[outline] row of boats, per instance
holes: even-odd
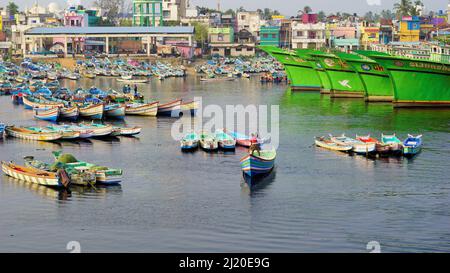
[[[328,137],[315,137],[315,144],[316,146],[335,151],[354,153],[363,155],[376,154],[382,156],[395,155],[397,156],[402,155],[406,157],[412,157],[421,152],[422,146],[422,135],[416,136],[410,135],[402,142],[395,134],[389,135],[381,134],[381,141],[369,135],[365,136],[356,136],[356,138],[348,137],[344,134],[340,136],[335,136],[331,135]]]
[[[131,127],[124,127],[114,126],[110,124],[86,123],[79,123],[77,124],[50,124],[46,126],[5,126],[4,124],[0,124],[0,137],[4,135],[25,140],[38,141],[44,141],[67,140],[94,138],[113,136],[115,137],[120,136],[133,136],[137,135],[141,132],[142,128],[137,126]]]
[[[37,160],[32,156],[26,156],[24,165],[20,165],[13,162],[1,161],[2,170],[4,174],[19,180],[46,186],[67,188],[71,185],[90,186],[94,187],[98,184],[107,185],[113,185],[121,183],[123,175],[123,170],[115,168],[111,168],[90,163],[76,159],[73,155],[67,154],[62,154],[60,150],[53,152],[54,160],[53,164]]]

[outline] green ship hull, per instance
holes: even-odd
[[[372,52],[366,52],[360,51],[359,53],[367,56],[377,62],[389,71],[393,83],[394,91],[394,106],[397,107],[450,107],[450,64],[443,63],[426,60],[419,60],[379,54]]]
[[[290,84],[291,90],[306,91],[320,91],[322,88],[322,83],[320,79],[318,74],[314,68],[314,64],[297,55],[273,46],[260,46],[259,48],[269,54],[281,63],[282,63],[286,71]]]
[[[325,70],[328,77],[331,83],[331,98],[364,98],[365,94],[365,88],[363,83],[357,72],[346,62],[342,60],[335,55],[326,53],[318,52],[313,52],[308,54],[317,59],[319,65]],[[302,49],[297,52],[303,51]]]
[[[315,53],[320,52],[320,51],[309,49],[300,49],[296,51],[297,55],[311,62],[315,71],[316,71],[320,80],[321,84],[321,88],[320,92],[323,94],[330,94],[331,92],[332,87],[330,79],[327,74],[326,71],[321,64],[319,59],[310,55],[312,53],[317,52]]]
[[[345,53],[339,52],[340,53],[335,53],[337,56],[349,64],[359,75],[364,85],[365,93],[365,100],[371,102],[393,102],[394,90],[390,76],[388,71],[376,62],[366,57],[356,54]]]

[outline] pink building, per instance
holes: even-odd
[[[334,38],[349,39],[355,39],[357,35],[357,31],[356,27],[346,26],[338,26],[330,28],[330,35],[334,37]]]
[[[67,27],[83,27],[88,26],[88,15],[85,13],[78,13],[77,11],[73,10],[69,10],[65,12],[64,17],[64,26]],[[85,45],[85,41],[84,38],[72,38],[69,42],[71,45],[72,51],[78,52],[77,53],[82,51]],[[58,44],[63,45],[64,43],[63,38],[54,38],[53,40],[53,44],[56,45]]]

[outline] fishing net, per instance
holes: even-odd
[[[56,162],[56,163],[61,162],[59,163],[63,163],[65,164],[78,162],[78,161],[73,155],[69,154],[63,154],[59,156]]]

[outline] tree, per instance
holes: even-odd
[[[386,20],[391,20],[395,19],[395,14],[390,10],[382,10],[381,13],[381,18],[385,19]]]
[[[201,45],[202,50],[204,47],[205,42],[208,40],[208,30],[209,30],[207,25],[203,23],[198,22],[194,22],[193,21],[192,26],[194,26],[194,40]]]
[[[119,19],[121,10],[124,4],[124,0],[95,0],[94,5],[104,11],[104,14],[107,19],[106,22],[109,22],[113,24],[117,24]]]
[[[322,22],[324,22],[326,19],[326,15],[324,11],[319,11],[318,16],[318,20]]]
[[[312,8],[310,6],[306,6],[301,10],[300,9],[299,14],[308,14],[312,12]]]
[[[412,1],[410,0],[400,0],[400,2],[394,4],[394,9],[396,12],[397,18],[400,19],[404,16],[408,16],[411,15],[412,7],[413,9]]]
[[[414,3],[414,5],[412,5],[410,14],[413,16],[419,16],[421,11],[423,10],[424,5],[421,0],[416,0]]]
[[[229,9],[225,11],[224,14],[231,15],[233,16],[231,17],[235,17],[236,16],[236,12],[232,9]]]
[[[6,8],[8,12],[11,15],[9,16],[13,16],[19,12],[19,8],[15,3],[11,1],[11,3],[10,1]]]

